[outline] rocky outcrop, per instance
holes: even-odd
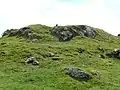
[[[78,68],[65,68],[65,73],[74,78],[78,80],[85,80],[86,81],[92,78],[92,76],[82,70]]]
[[[60,42],[61,41],[68,41],[72,39],[73,37],[81,35],[79,36],[85,36],[90,38],[95,39],[96,35],[96,32],[94,28],[86,25],[69,25],[67,26],[56,26],[51,29],[51,34],[58,38]]]
[[[14,36],[21,37],[32,40],[34,39],[38,39],[38,41],[41,37],[37,34],[32,32],[31,28],[29,27],[25,27],[18,29],[14,29],[6,30],[3,34],[2,36],[6,36],[10,37]]]

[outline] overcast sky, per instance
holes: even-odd
[[[72,25],[70,24],[78,25],[83,24],[99,28],[103,29],[108,32],[112,34],[117,35],[119,32],[120,34],[120,0],[0,0],[0,34],[2,34],[6,29],[15,28],[19,28],[32,24],[43,24],[51,26],[54,26],[55,24],[62,25]]]

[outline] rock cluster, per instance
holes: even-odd
[[[69,25],[67,26],[56,26],[54,27],[50,30],[52,35],[53,35],[59,39],[59,41],[68,41],[72,39],[73,37],[81,35],[79,36],[85,36],[90,38],[95,39],[96,35],[96,32],[94,28],[86,25]]]
[[[30,27],[25,27],[18,29],[14,29],[6,30],[3,34],[2,36],[6,36],[13,37],[11,36],[23,37],[27,39],[34,40],[32,39],[37,39],[38,41],[41,37],[39,35],[32,32]]]
[[[86,81],[92,78],[92,76],[82,70],[78,68],[65,68],[66,73],[65,71],[65,73],[74,78],[78,80],[85,80]]]

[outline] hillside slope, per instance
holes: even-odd
[[[39,41],[35,42],[31,40],[20,37],[13,36],[11,37],[5,36],[1,38],[0,39],[0,89],[3,90],[68,90],[119,90],[120,88],[120,60],[115,58],[110,58],[106,56],[107,53],[112,52],[115,48],[119,48],[120,46],[120,41],[119,37],[114,36],[107,33],[100,29],[96,28],[97,36],[96,34],[96,39],[92,39],[87,37],[81,36],[77,36],[66,42],[59,42],[55,37],[51,35],[50,30],[53,28],[43,25],[38,24],[36,25],[31,25],[27,26],[30,27],[33,32],[38,34],[42,37]],[[87,72],[91,75],[93,76],[93,78],[87,81],[82,81],[76,80],[68,75],[66,75],[64,69],[70,67],[75,67],[80,68]],[[35,66],[30,64],[26,64],[25,61],[26,60],[28,56],[32,56],[36,58],[40,63],[39,65]],[[98,76],[94,75],[97,71],[99,74]],[[81,52],[80,51],[81,49],[85,51]],[[51,53],[53,54],[51,57]],[[101,57],[101,56],[101,55],[105,57]]]

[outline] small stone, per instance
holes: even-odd
[[[98,47],[98,51],[99,50],[103,52],[105,52],[105,49],[101,47]]]
[[[32,42],[37,43],[40,41],[37,39],[33,39]]]
[[[79,48],[78,51],[80,53],[84,52],[85,50],[81,48]]]
[[[51,52],[48,52],[49,57],[51,57],[55,56],[55,54]]]
[[[101,54],[100,56],[99,54],[99,57],[104,59],[105,57],[105,56]]]
[[[100,76],[100,73],[99,72],[95,70],[91,70],[90,72],[91,74],[96,76]]]
[[[43,54],[43,57],[46,58],[55,56],[55,54],[51,52],[47,52]]]
[[[57,61],[61,60],[60,59],[60,57],[52,57],[52,60]]]
[[[31,57],[27,59],[26,62],[27,64],[38,65],[39,65],[39,62],[35,59],[37,58]]]

